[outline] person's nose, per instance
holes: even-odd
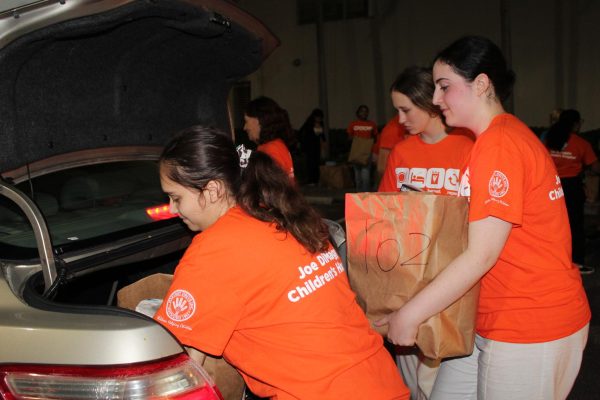
[[[172,214],[178,214],[178,210],[174,202],[170,199],[169,200],[169,212]]]
[[[442,94],[440,88],[436,86],[434,92],[432,101],[434,105],[440,106],[442,102]]]
[[[399,112],[399,120],[400,124],[404,124],[406,122],[407,118],[406,119],[406,114],[402,112]]]

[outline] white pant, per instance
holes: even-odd
[[[589,324],[577,332],[567,337],[549,342],[526,344],[499,342],[476,336],[474,352],[471,356],[445,360],[441,364],[431,396],[433,400],[565,400],[568,395],[579,372],[583,351],[587,341]]]
[[[440,360],[434,360],[426,358],[416,349],[411,353],[396,354],[396,361],[405,383],[409,389],[411,394],[411,400],[428,400],[435,382],[440,363]]]

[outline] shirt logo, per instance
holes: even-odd
[[[409,172],[410,172],[408,168],[396,168],[395,171],[397,180],[396,185],[397,183],[397,188],[401,187],[403,183],[407,183],[408,181],[408,176]]]
[[[509,182],[505,174],[501,172],[496,170],[492,175],[489,182],[488,187],[489,192],[490,196],[497,198],[501,198],[508,192],[509,188]]]
[[[450,192],[456,192],[459,188],[459,180],[460,170],[451,168],[447,169],[441,168],[409,168],[400,167],[395,168],[396,180],[396,188],[401,189],[405,183],[420,190],[432,191],[438,193],[443,189]]]
[[[427,169],[423,168],[413,168],[412,167],[410,176],[409,183],[415,186],[416,187],[423,188],[425,185],[425,181],[427,173]]]
[[[167,316],[172,320],[179,322],[186,321],[194,314],[196,305],[194,297],[188,292],[184,290],[175,290],[169,297],[167,301],[166,310]]]

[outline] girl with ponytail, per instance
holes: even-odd
[[[216,356],[222,356],[240,372],[249,388],[260,397],[311,399],[409,399],[409,394],[380,336],[371,329],[350,288],[341,260],[328,241],[328,231],[318,214],[308,205],[289,176],[267,155],[258,151],[251,154],[246,167],[242,169],[234,145],[226,135],[212,128],[191,127],[176,135],[165,148],[160,160],[161,185],[170,198],[171,212],[178,214],[191,230],[198,231],[175,271],[173,282],[155,319],[166,327],[185,345]]]
[[[445,360],[441,364],[431,395],[431,400],[520,399],[566,399],[579,371],[588,334],[591,313],[579,272],[571,263],[569,223],[560,180],[550,155],[532,131],[519,119],[505,111],[503,103],[510,95],[515,77],[497,45],[484,37],[468,36],[455,41],[437,55],[433,67],[434,94],[433,103],[440,107],[448,125],[467,128],[476,134],[476,139],[466,171],[461,178],[459,195],[469,196],[468,248],[402,307],[378,323],[389,323],[388,338],[396,345],[413,346],[419,324],[449,306],[480,280],[481,286],[476,324],[475,346],[470,356]]]

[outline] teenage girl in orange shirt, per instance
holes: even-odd
[[[398,111],[399,121],[409,134],[404,140],[394,146],[388,158],[386,168],[379,187],[380,192],[392,192],[401,190],[401,186],[405,184],[420,190],[438,194],[447,194],[456,195],[459,187],[460,173],[466,166],[473,143],[471,139],[461,135],[448,135],[440,109],[431,102],[434,90],[431,69],[419,67],[409,67],[397,77],[391,88],[391,97],[393,105]]]
[[[244,129],[248,135],[249,139],[258,145],[257,150],[267,154],[287,173],[290,178],[294,179],[294,171],[292,158],[288,147],[288,143],[291,139],[293,134],[287,111],[279,106],[273,99],[263,96],[250,101],[246,106],[244,117]]]
[[[379,324],[389,323],[388,337],[393,343],[406,346],[413,345],[419,324],[452,304],[479,280],[481,287],[476,327],[477,333],[473,355],[442,362],[431,398],[435,400],[474,399],[566,399],[579,370],[589,329],[590,311],[579,272],[571,263],[569,225],[560,181],[548,152],[529,128],[515,117],[505,112],[502,103],[510,94],[515,75],[508,69],[500,49],[487,38],[470,36],[459,39],[441,52],[435,59],[433,74],[435,85],[434,103],[439,105],[449,125],[469,128],[477,137],[459,192],[470,197],[468,249],[454,260],[429,284],[399,310],[382,319]]]
[[[441,111],[432,101],[434,90],[431,68],[409,67],[398,76],[391,87],[391,97],[394,107],[398,112],[397,118],[407,133],[407,138],[394,146],[389,156],[384,174],[379,187],[379,192],[394,192],[401,191],[403,185],[408,185],[422,191],[444,195],[457,195],[461,172],[466,167],[473,144],[472,140],[462,136],[447,135],[446,126],[443,121]],[[414,348],[399,348],[396,359],[405,382],[411,391],[411,400],[425,400],[429,398],[436,376],[440,360],[427,359]]]
[[[240,372],[249,388],[258,396],[280,400],[307,399],[337,400],[342,399],[409,399],[409,394],[379,334],[374,331],[356,301],[340,259],[328,240],[327,228],[316,211],[310,207],[286,173],[262,152],[253,152],[242,173],[237,151],[226,134],[209,128],[193,127],[182,132],[167,144],[160,160],[160,176],[162,188],[169,195],[171,212],[178,214],[192,231],[202,231],[195,236],[176,269],[171,287],[155,317],[185,345],[224,358]]]

